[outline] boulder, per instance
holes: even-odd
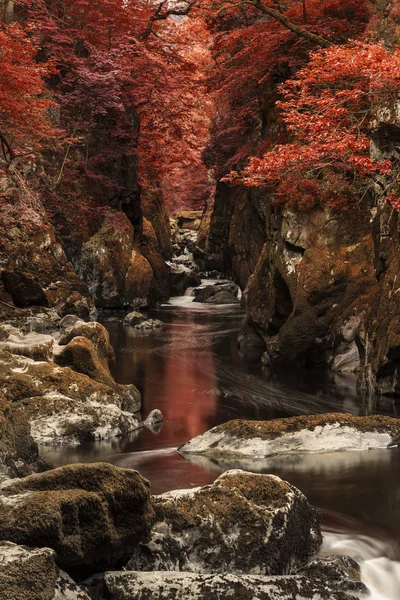
[[[163,322],[159,320],[155,319],[148,319],[134,326],[133,327],[134,330],[144,332],[148,332],[155,329],[159,329],[163,328]]]
[[[112,381],[109,386],[94,380],[67,367],[61,367],[53,363],[35,362],[27,358],[3,352],[0,355],[0,383],[5,398],[13,404],[16,410],[25,415],[32,427],[32,435],[36,442],[50,444],[74,444],[91,439],[105,439],[132,431],[141,426],[139,418],[135,415],[140,409],[140,392],[132,385],[119,385]],[[75,340],[80,339],[90,342],[84,338],[74,338],[71,343]]]
[[[308,503],[304,495],[294,487],[275,476],[254,474],[241,471],[228,471],[222,475],[211,485],[189,490],[179,490],[154,497],[153,501],[156,517],[149,540],[141,544],[133,554],[126,568],[136,571],[187,571],[201,573],[285,574],[291,572],[317,551],[322,541],[317,512]]]
[[[115,600],[125,600],[162,598],[162,600],[216,600],[238,600],[239,598],[253,600],[298,600],[302,599],[313,600],[354,600],[354,595],[343,590],[340,582],[327,581],[323,578],[312,578],[302,575],[298,575],[283,577],[269,577],[257,575],[178,573],[157,572],[149,573],[125,571],[123,572],[106,572],[104,579],[108,596],[103,596]],[[363,593],[368,593],[365,587],[354,579],[354,585]]]
[[[197,230],[200,228],[203,212],[201,211],[189,211],[185,210],[177,213],[176,218],[177,224],[179,228],[193,230]]]
[[[74,583],[72,579],[65,573],[59,570],[55,562],[55,552],[48,548],[30,548],[3,541],[0,545],[0,598],[7,600],[91,600],[85,591]]]
[[[13,301],[16,306],[23,308],[30,306],[48,306],[48,300],[46,294],[34,276],[28,273],[17,270],[13,271],[3,270],[1,275],[5,290],[12,296]]]
[[[355,450],[364,450],[372,448],[385,448],[400,443],[400,420],[382,415],[356,416],[349,414],[329,413],[318,415],[293,417],[266,421],[233,420],[218,426],[192,439],[177,450],[183,454],[203,454],[209,456],[263,457],[273,455],[300,452],[318,452],[350,449]]]
[[[146,317],[141,313],[137,311],[132,311],[134,312],[131,312],[125,316],[123,321],[124,325],[129,326],[134,326],[146,321]]]
[[[199,276],[194,272],[187,268],[182,265],[171,265],[170,280],[170,292],[171,296],[182,296],[189,287],[197,287],[201,284],[201,280]]]
[[[143,424],[146,426],[150,427],[150,428],[157,424],[161,423],[164,421],[164,417],[162,413],[159,409],[153,409],[149,414],[145,420]]]
[[[60,394],[55,393],[36,397],[26,398],[14,404],[17,409],[29,419],[32,437],[39,443],[43,445],[75,445],[90,441],[107,440],[129,434],[144,426],[139,417],[123,410],[115,404],[107,404],[88,399],[83,402],[71,399]]]
[[[228,304],[240,304],[240,300],[232,292],[226,291],[219,291],[204,301],[205,304],[225,305]]]
[[[91,322],[87,323],[82,321],[78,321],[66,330],[59,339],[59,345],[66,345],[72,340],[77,337],[84,337],[91,341],[99,359],[105,369],[111,368],[115,363],[115,354],[111,344],[109,334],[103,325],[97,322]]]
[[[238,286],[232,282],[233,283],[223,283],[214,285],[206,286],[195,291],[195,302],[205,302],[210,301],[213,297],[222,292],[226,292],[231,295],[229,297],[232,303],[232,296],[234,296],[233,302],[237,303],[238,299],[237,297],[239,290]],[[223,298],[223,296],[219,296],[219,298]]]
[[[149,483],[136,471],[120,468],[104,463],[70,465],[17,480],[11,480],[0,485],[0,538],[20,544],[53,549],[56,553],[57,564],[66,569],[85,566],[98,570],[109,568],[123,560],[127,560],[137,544],[148,536],[154,515],[150,500]]]
[[[84,337],[80,336],[74,338],[64,346],[58,346],[54,355],[54,362],[63,367],[69,367],[75,371],[86,375],[95,381],[111,386],[115,383],[111,375],[106,359],[101,359],[92,341]]]

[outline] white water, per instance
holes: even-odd
[[[361,578],[372,594],[367,597],[371,600],[400,600],[400,562],[394,559],[395,549],[387,542],[364,535],[358,535],[351,536],[347,533],[325,533],[321,552],[325,554],[334,554],[350,556],[360,564],[361,570]],[[365,596],[359,598],[366,598]]]

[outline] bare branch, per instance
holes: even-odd
[[[305,29],[294,24],[283,14],[271,8],[266,6],[259,0],[243,0],[244,3],[253,6],[262,12],[277,20],[287,28],[298,35],[322,47],[328,47],[332,44],[327,40]]]
[[[147,39],[153,32],[153,27],[155,22],[160,21],[167,20],[171,15],[178,16],[187,16],[195,4],[196,0],[187,1],[187,6],[181,9],[177,8],[163,10],[165,4],[165,0],[163,0],[158,6],[154,14],[150,18],[148,22],[147,26],[144,32],[140,35],[140,39],[143,40]]]

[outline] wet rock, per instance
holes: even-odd
[[[111,600],[133,600],[133,598],[161,598],[165,600],[219,600],[238,600],[239,598],[255,600],[298,600],[307,598],[307,600],[354,600],[354,595],[342,590],[340,583],[327,582],[322,579],[308,577],[300,575],[281,577],[268,577],[259,575],[177,573],[158,572],[148,573],[127,571],[122,572],[109,572],[105,574],[105,586]]]
[[[340,556],[335,555],[331,556],[319,556],[306,565],[299,573],[315,580],[325,581],[328,587],[334,590],[338,590],[356,595],[362,594],[369,595],[369,592],[366,587],[361,581],[361,572],[360,567],[356,561],[348,556]]]
[[[129,326],[134,326],[143,322],[146,320],[146,317],[141,313],[137,311],[133,311],[126,315],[123,321],[124,325]]]
[[[163,322],[159,320],[155,319],[148,319],[144,321],[134,326],[133,325],[133,329],[139,332],[149,332],[153,330],[158,330],[162,328],[163,326]]]
[[[41,445],[76,445],[91,441],[108,440],[116,437],[125,436],[139,429],[143,426],[139,416],[123,410],[118,405],[86,399],[83,403],[56,393],[36,397],[26,398],[15,404],[15,408],[25,415],[29,419],[32,437]]]
[[[219,456],[258,457],[297,452],[320,452],[350,449],[355,450],[363,450],[371,448],[385,448],[400,443],[400,420],[380,415],[360,417],[349,414],[329,413],[324,415],[303,416],[263,421],[233,420],[218,426],[192,439],[178,449],[183,454],[203,454],[209,456]]]
[[[208,299],[215,295],[217,292],[215,288],[215,286],[209,285],[211,286],[206,286],[203,288],[199,288],[194,290],[195,298],[194,296],[193,302],[200,302],[200,303],[204,302]]]
[[[13,299],[15,305],[22,308],[30,306],[48,306],[48,299],[43,289],[34,276],[28,273],[19,271],[10,271],[4,270],[1,274],[2,279],[6,292],[10,293]]]
[[[300,491],[275,476],[254,474],[241,471],[228,471],[222,475],[211,485],[190,490],[179,490],[154,497],[153,504],[156,514],[156,519],[148,542],[144,542],[137,548],[126,568],[137,571],[186,571],[206,573],[227,573],[288,574],[317,550],[322,541],[317,514]]]
[[[216,304],[214,305],[223,304],[240,304],[240,300],[232,292],[226,291],[219,291],[204,301],[205,304]]]
[[[197,287],[201,284],[201,280],[199,276],[194,272],[187,268],[182,265],[171,265],[170,280],[170,292],[171,296],[182,296],[189,287]]]
[[[118,468],[106,463],[70,465],[18,480],[13,480],[3,483],[0,488],[0,538],[26,545],[51,548],[56,552],[58,565],[67,570],[75,566],[86,566],[99,570],[111,567],[117,562],[127,560],[137,544],[149,534],[153,516],[150,500],[149,483],[136,471]]]
[[[143,424],[148,427],[151,428],[158,424],[162,423],[164,421],[164,417],[162,413],[159,409],[153,409],[149,414],[145,420]]]

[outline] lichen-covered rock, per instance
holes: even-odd
[[[304,495],[297,489],[275,476],[254,474],[241,471],[228,471],[222,475],[211,485],[190,490],[178,490],[154,497],[153,502],[156,514],[156,521],[152,529],[150,540],[137,548],[126,568],[137,571],[188,571],[202,573],[228,573],[285,574],[290,572],[316,552],[322,540],[320,532],[317,512],[309,505]]]
[[[74,583],[72,579],[65,573],[59,570],[55,562],[55,552],[48,548],[31,548],[4,541],[0,543],[0,598],[6,600],[91,600],[85,591]]]
[[[29,419],[32,437],[39,443],[45,445],[75,445],[90,441],[105,440],[129,434],[143,426],[139,416],[123,410],[115,404],[107,404],[88,399],[82,402],[55,393],[22,400],[14,404],[15,408]]]
[[[88,323],[81,321],[76,322],[64,332],[58,341],[59,345],[66,345],[76,337],[84,337],[91,341],[97,353],[99,359],[105,368],[111,368],[115,363],[115,354],[111,344],[109,334],[103,325],[97,322],[90,322]]]
[[[153,330],[159,330],[163,328],[163,322],[157,319],[146,319],[146,320],[134,326],[133,327],[134,330],[140,332],[149,332]]]
[[[299,575],[284,577],[269,577],[257,575],[178,573],[157,572],[147,573],[130,571],[106,573],[104,578],[107,591],[111,600],[125,600],[162,598],[162,600],[215,600],[238,600],[239,598],[253,600],[354,600],[354,595],[345,591],[339,582],[326,581],[322,579]],[[359,590],[367,594],[365,587],[359,584]]]
[[[72,339],[65,345],[60,345],[54,355],[54,360],[58,365],[71,368],[79,373],[83,373],[95,381],[111,386],[115,383],[112,377],[106,360],[101,360],[91,340],[85,337],[79,336]]]
[[[67,367],[62,367],[53,363],[37,362],[25,357],[11,355],[7,351],[0,354],[0,385],[7,400],[13,403],[15,410],[25,415],[32,427],[32,435],[36,442],[50,444],[80,443],[92,439],[105,439],[131,432],[141,426],[140,420],[136,414],[140,409],[140,393],[134,385],[119,385],[112,381],[108,385],[96,381]],[[81,339],[91,343],[87,338],[74,338],[72,341]]]
[[[155,409],[151,411],[147,417],[144,422],[144,425],[151,427],[155,425],[156,424],[161,423],[164,421],[164,417],[162,413],[159,409]]]
[[[356,450],[365,450],[371,448],[385,448],[400,443],[400,421],[394,418],[378,415],[360,417],[349,414],[329,413],[320,415],[302,416],[264,421],[233,420],[218,426],[194,438],[178,449],[183,454],[203,454],[209,456],[261,457],[283,453],[329,451],[349,449]]]
[[[51,548],[56,552],[58,565],[65,569],[85,565],[98,570],[111,567],[121,560],[127,560],[137,544],[148,536],[154,515],[150,500],[149,483],[136,471],[120,468],[104,463],[70,465],[17,480],[11,480],[0,485],[0,538],[20,544]]]

